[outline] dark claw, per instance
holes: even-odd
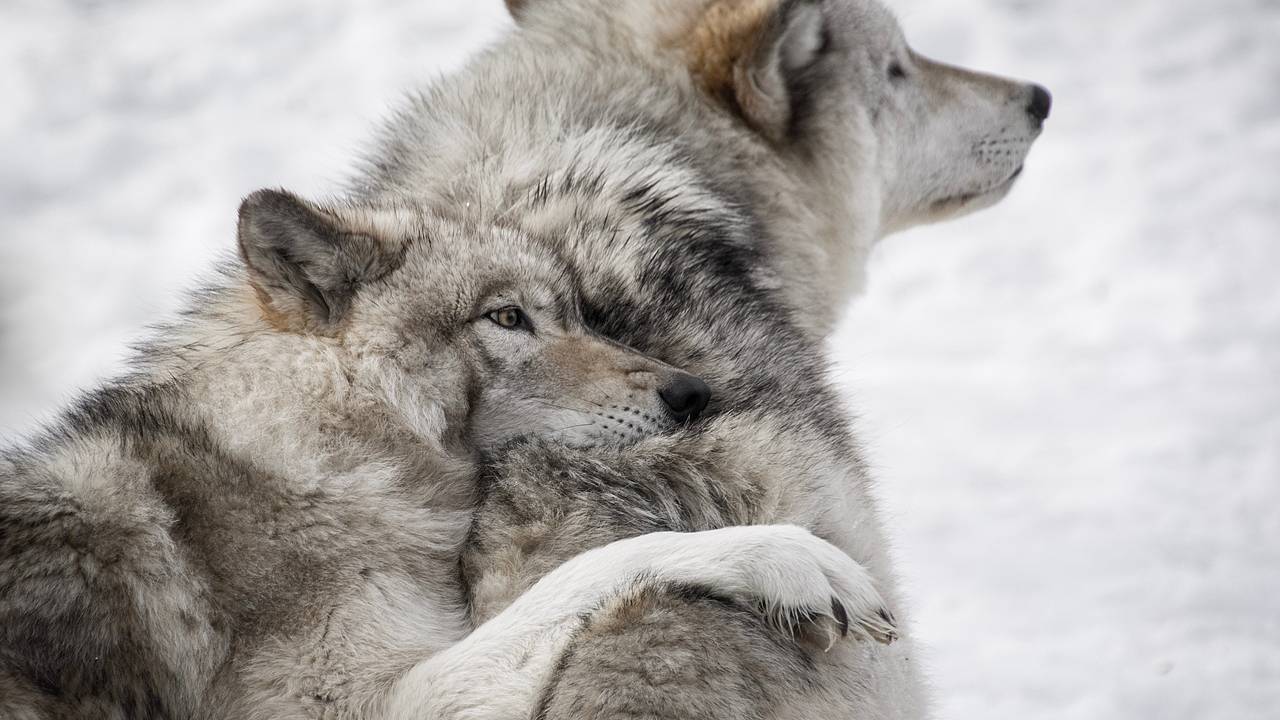
[[[895,617],[886,608],[880,608],[878,611],[879,616],[887,623],[892,626],[896,627],[897,623]]]
[[[840,627],[842,637],[847,637],[849,630],[849,621],[847,612],[838,599],[833,597],[831,602],[833,615]]]

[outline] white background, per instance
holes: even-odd
[[[1021,184],[1004,204],[973,219],[892,238],[875,254],[870,287],[831,346],[874,467],[943,718],[1280,718],[1280,29],[1280,5],[1272,0],[902,0],[896,6],[918,49],[945,60],[1035,79],[1055,91],[1055,110]],[[170,311],[213,259],[231,249],[238,198],[260,186],[284,186],[315,196],[337,190],[376,120],[394,106],[403,91],[457,65],[508,26],[499,1],[384,0],[361,3],[230,0],[211,3],[6,0],[0,14],[0,438],[27,432],[76,390],[118,370],[128,342]]]

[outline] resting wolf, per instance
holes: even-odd
[[[320,207],[270,192],[249,199],[240,229],[246,264],[207,292],[125,380],[86,397],[57,427],[0,460],[0,715],[71,717],[582,717],[595,715],[915,717],[925,709],[910,639],[892,620],[903,616],[865,473],[826,375],[821,342],[854,291],[872,243],[891,231],[991,205],[1009,190],[1049,108],[1044,90],[939,65],[909,52],[889,14],[868,0],[713,2],[707,0],[533,1],[512,4],[521,28],[459,73],[422,93],[394,122],[346,199]],[[705,379],[715,392],[700,424],[664,437],[642,422],[672,412],[653,382],[643,406],[624,396],[567,397],[541,384],[503,385],[504,371],[559,379],[638,355],[608,355],[601,335]],[[495,276],[532,282],[559,267],[550,287],[577,291],[582,328],[550,315],[592,348],[554,355],[565,366],[516,363],[510,304],[477,307]],[[486,499],[467,566],[482,624],[471,632],[457,563],[476,503],[472,447],[487,446]],[[826,644],[833,629],[896,643],[841,642],[818,654],[769,628],[781,625]],[[531,587],[530,582],[563,557],[595,542],[662,528],[696,533],[646,532],[574,556]],[[435,333],[450,326],[479,348],[459,355]],[[583,533],[547,534],[564,523],[578,507]],[[634,660],[620,677],[607,661],[624,651]],[[438,395],[451,376],[470,391]],[[608,437],[638,443],[614,449],[598,445]],[[547,487],[564,488],[563,503],[548,502]],[[720,527],[739,521],[793,526]],[[534,532],[493,545],[524,525]]]
[[[517,234],[395,204],[314,206],[282,191],[262,191],[246,200],[240,215],[241,262],[198,296],[189,315],[150,346],[128,377],[86,396],[43,435],[0,458],[0,718],[364,717],[406,707],[387,704],[387,692],[407,677],[442,700],[471,690],[469,673],[482,672],[519,693],[542,675],[497,674],[528,652],[554,658],[571,619],[620,593],[675,587],[734,598],[773,622],[814,632],[825,617],[877,624],[884,608],[866,572],[839,550],[796,527],[736,528],[689,535],[658,533],[609,545],[566,564],[470,637],[457,570],[459,546],[471,521],[476,445],[511,442],[513,432],[579,447],[664,432],[702,408],[709,393],[700,380],[593,334],[583,325],[570,274],[545,245]],[[614,431],[582,422],[571,406],[630,406],[644,417],[642,427]]]

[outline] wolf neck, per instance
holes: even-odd
[[[647,221],[635,200],[637,186],[650,185],[663,191],[662,202],[650,202],[648,213],[682,212],[694,218],[706,212],[732,212],[761,231],[754,241],[775,258],[779,292],[795,311],[797,322],[818,337],[825,336],[839,320],[848,301],[862,290],[862,267],[878,233],[879,207],[851,206],[849,197],[871,202],[872,193],[853,191],[871,185],[872,158],[855,158],[855,168],[839,152],[804,158],[789,156],[697,98],[694,86],[668,76],[660,86],[639,62],[600,62],[598,56],[574,46],[534,47],[537,40],[526,35],[512,39],[504,54],[480,56],[469,68],[429,88],[383,137],[390,139],[365,164],[365,174],[353,183],[356,197],[413,197],[445,212],[470,214],[482,222],[522,223],[526,232],[555,234],[556,219],[542,199],[561,190],[563,216],[598,215],[601,222],[634,219],[639,228]],[[621,89],[645,87],[647,101],[638,104]],[[602,68],[590,78],[572,71],[584,63]],[[575,77],[575,93],[563,92],[562,77]],[[537,62],[510,62],[511,55],[537,57]]]
[[[263,317],[255,295],[247,284],[235,277],[224,286],[201,293],[201,307],[185,315],[182,322],[162,329],[158,338],[143,350],[135,376],[145,383],[176,386],[182,396],[183,412],[207,429],[218,446],[269,475],[299,489],[325,490],[359,487],[368,490],[404,483],[408,477],[423,481],[410,483],[424,492],[424,502],[442,500],[451,505],[466,502],[466,492],[451,500],[437,495],[457,495],[457,488],[431,487],[429,476],[456,474],[459,464],[441,446],[438,437],[422,437],[408,420],[386,402],[385,374],[361,361],[334,339],[279,332]]]

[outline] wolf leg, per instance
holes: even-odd
[[[654,533],[615,542],[579,555],[550,573],[511,605],[458,644],[411,669],[391,690],[385,708],[388,718],[527,718],[566,647],[593,612],[613,598],[651,586],[696,588],[758,610],[764,619],[776,625],[793,627],[817,621],[847,629],[883,626],[885,614],[881,599],[866,570],[834,546],[795,526],[731,527],[694,533]]]

